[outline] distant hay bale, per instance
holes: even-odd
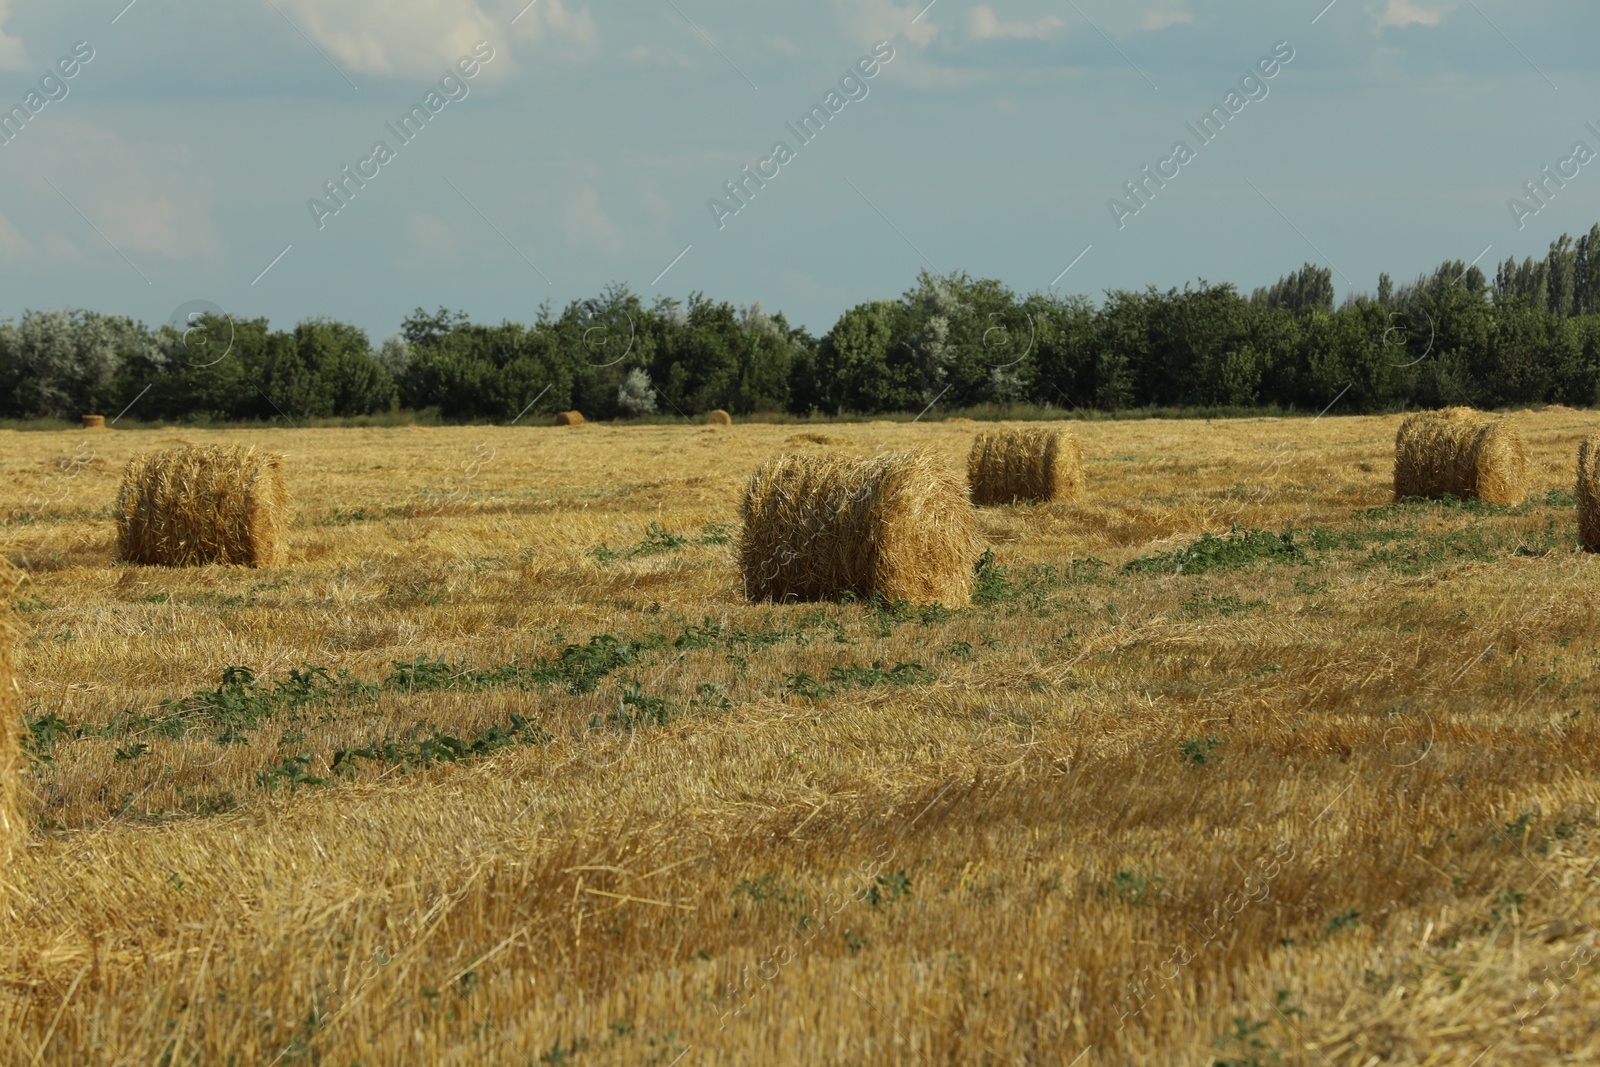
[[[21,737],[23,729],[22,714],[12,656],[16,633],[14,628],[11,604],[17,574],[6,560],[0,559],[0,895],[2,895],[12,859],[22,848],[26,834],[18,803],[20,780],[23,764]]]
[[[1600,552],[1600,433],[1588,435],[1581,443],[1578,452],[1577,478],[1576,489],[1578,517],[1579,543],[1583,550],[1589,552]]]
[[[261,567],[274,564],[284,556],[287,519],[287,498],[279,456],[248,446],[185,446],[134,457],[126,467],[117,506],[119,560],[145,565],[186,566],[222,563]]]
[[[749,480],[741,505],[743,525],[738,551],[746,594],[753,601],[817,600],[852,593],[861,598],[962,607],[969,602],[976,548],[974,515],[964,486],[932,451],[915,449],[859,460],[840,453],[776,455],[761,466]]]
[[[728,412],[722,409],[714,409],[707,414],[706,419],[706,423],[710,425],[720,425],[724,426],[732,424],[732,417]]]
[[[106,429],[106,424],[105,416],[98,415],[86,414],[82,416],[82,429]]]
[[[1463,406],[1439,411],[1417,413],[1406,417],[1397,431],[1394,474],[1394,499],[1409,497],[1437,498],[1449,494],[1462,499],[1477,499],[1496,505],[1517,505],[1525,497],[1526,451],[1521,434],[1507,418],[1488,415]]]
[[[980,506],[1021,502],[1046,502],[1070,500],[1080,492],[1085,481],[1081,449],[1075,435],[1069,429],[1044,429],[984,431],[975,438],[968,454],[968,478],[973,504]]]
[[[555,417],[554,424],[557,426],[578,426],[583,425],[585,421],[584,416],[579,412],[574,410],[558,413]]]

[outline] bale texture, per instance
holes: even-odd
[[[969,603],[976,548],[973,511],[961,482],[935,454],[922,448],[859,460],[840,453],[776,455],[761,466],[749,480],[741,505],[743,525],[738,551],[746,594],[751,601],[828,600],[849,592],[861,598],[960,607]]]
[[[190,566],[221,563],[260,567],[273,565],[284,556],[287,519],[287,498],[279,455],[244,446],[187,446],[134,457],[125,469],[117,509],[120,559],[131,563],[167,566]]]
[[[104,415],[86,414],[82,416],[82,429],[102,429],[106,428],[106,421]]]
[[[583,425],[585,421],[582,413],[574,410],[558,413],[555,417],[555,426],[576,426]]]
[[[733,420],[730,414],[726,411],[722,409],[714,409],[707,414],[706,419],[706,423],[712,425],[731,425]]]
[[[1589,436],[1581,442],[1578,452],[1576,493],[1578,517],[1579,543],[1583,550],[1589,552],[1600,552],[1600,432]]]
[[[21,748],[22,718],[12,655],[16,634],[11,606],[17,574],[6,560],[0,559],[0,894],[8,880],[8,872],[13,858],[21,849],[26,837],[18,802],[23,761]]]
[[[1069,429],[1043,429],[984,431],[975,438],[968,455],[968,478],[973,504],[982,506],[1020,502],[1068,501],[1080,493],[1085,481],[1081,449],[1075,435]]]
[[[1435,498],[1448,495],[1500,505],[1517,505],[1525,497],[1526,451],[1521,434],[1508,419],[1488,415],[1470,408],[1458,407],[1438,411],[1417,413],[1404,418],[1397,433],[1394,475],[1394,495],[1397,500],[1407,497]]]

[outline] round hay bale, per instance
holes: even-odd
[[[717,425],[722,426],[731,425],[733,420],[730,414],[726,411],[722,409],[714,409],[707,414],[706,419],[706,423],[710,425]]]
[[[751,601],[819,600],[851,593],[861,598],[960,607],[969,603],[976,547],[974,513],[963,485],[936,454],[924,448],[859,460],[840,453],[776,455],[761,466],[750,479],[741,502],[742,531],[737,549],[746,593]]]
[[[125,469],[117,506],[119,560],[145,565],[188,566],[221,563],[260,567],[273,565],[284,556],[287,519],[287,498],[279,455],[244,446],[185,446],[134,457]]]
[[[1579,543],[1583,550],[1589,552],[1600,552],[1600,433],[1588,435],[1580,444],[1578,452],[1576,491],[1578,519]]]
[[[16,636],[11,605],[17,576],[10,564],[0,558],[0,896],[8,880],[7,876],[13,857],[20,852],[26,837],[26,829],[18,805],[20,777],[24,766],[21,744],[23,727],[21,703],[14,674],[13,651]]]
[[[1403,420],[1397,432],[1394,475],[1394,496],[1397,501],[1408,497],[1438,498],[1448,494],[1463,499],[1478,499],[1490,504],[1515,506],[1525,498],[1526,450],[1522,435],[1507,418],[1488,415],[1463,406],[1444,410],[1411,414]]]
[[[106,424],[105,416],[86,414],[81,416],[83,429],[106,429]]]
[[[579,412],[574,410],[558,413],[555,417],[554,424],[557,426],[578,426],[583,425],[585,421],[584,416]]]
[[[1046,502],[1070,500],[1082,491],[1085,479],[1081,449],[1075,434],[1065,429],[997,430],[980,432],[974,440],[968,454],[968,479],[973,504],[983,506],[1021,502]]]

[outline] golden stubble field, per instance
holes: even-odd
[[[1389,503],[1395,418],[1079,423],[1090,483],[1081,502],[983,510],[978,526],[991,553],[974,607],[950,613],[859,604],[747,605],[733,563],[738,497],[745,476],[774,450],[838,447],[863,455],[915,442],[962,462],[977,424],[0,433],[5,554],[21,566],[19,682],[33,741],[24,799],[33,834],[21,862],[0,873],[0,1062],[25,1064],[764,1063],[1551,1064],[1600,1058],[1595,875],[1600,861],[1600,560],[1575,552],[1574,451],[1595,415],[1559,410],[1517,415],[1533,456],[1529,502],[1515,509]],[[127,457],[168,443],[262,443],[285,453],[295,518],[285,567],[168,570],[114,565],[110,506]]]

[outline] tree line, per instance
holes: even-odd
[[[0,418],[61,418],[129,410],[134,420],[290,420],[432,410],[443,420],[507,422],[574,408],[599,419],[655,414],[695,417],[717,407],[738,414],[880,414],[1021,405],[1087,412],[1162,407],[1322,409],[1337,399],[1347,413],[1464,404],[1487,408],[1535,403],[1600,404],[1600,224],[1576,240],[1562,234],[1543,259],[1506,260],[1490,279],[1478,266],[1452,260],[1400,287],[1381,274],[1376,293],[1351,294],[1336,309],[1330,270],[1309,264],[1246,296],[1229,283],[1108,291],[1103,300],[1042,292],[1020,296],[999,281],[923,272],[901,297],[851,307],[820,339],[757,305],[737,307],[694,293],[685,302],[662,296],[649,305],[621,284],[560,310],[544,306],[533,323],[474,324],[463,312],[418,310],[379,345],[354,325],[318,318],[274,331],[265,319],[239,320],[213,314],[159,328],[86,310],[30,312],[0,323]]]

